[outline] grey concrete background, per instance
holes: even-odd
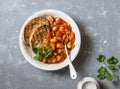
[[[97,70],[101,64],[97,62],[95,60],[98,54],[104,54],[108,57],[114,56],[120,59],[120,0],[0,0],[0,55],[0,89],[77,89],[77,85],[80,80],[84,77],[87,76],[91,76],[95,78],[100,82],[101,88],[102,89],[120,89],[120,85],[109,84],[106,80],[100,81],[96,78],[97,74]],[[78,74],[78,78],[76,80],[72,80],[69,75],[68,67],[54,72],[49,72],[37,69],[32,66],[26,60],[23,56],[20,50],[18,41],[19,37],[19,34],[21,27],[26,19],[30,16],[37,11],[43,10],[44,9],[56,9],[64,12],[71,16],[76,22],[78,25],[80,29],[82,37],[82,42],[81,49],[78,56],[77,57],[74,62],[74,65],[76,69]],[[119,75],[120,77],[120,72]]]

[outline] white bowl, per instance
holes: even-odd
[[[77,25],[71,17],[64,13],[60,11],[56,10],[41,10],[43,11],[39,11],[34,14],[26,20],[21,29],[21,31],[19,37],[19,42],[20,48],[22,52],[23,55],[27,61],[35,67],[36,67],[43,70],[52,71],[61,69],[67,66],[68,65],[68,61],[67,60],[69,59],[64,59],[66,60],[60,63],[54,64],[45,64],[41,62],[37,61],[33,59],[31,53],[31,49],[24,44],[23,41],[23,35],[24,29],[27,23],[31,20],[36,17],[42,16],[47,17],[51,15],[54,16],[59,17],[66,21],[71,25],[72,29],[72,30],[75,34],[75,38],[76,38],[75,42],[75,46],[74,49],[72,49],[70,57],[71,57],[71,61],[73,61],[77,55],[79,51],[81,43],[81,38],[79,29]]]
[[[84,89],[88,89],[84,87],[92,87],[90,88],[89,89],[99,89],[100,89],[100,86],[98,82],[96,82],[98,81],[91,77],[84,77],[78,84],[78,88],[76,89]]]

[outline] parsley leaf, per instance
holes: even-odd
[[[102,66],[98,69],[98,73],[102,73],[103,72],[107,70]]]
[[[99,78],[101,80],[107,79],[109,83],[109,82],[112,83],[113,82],[113,80],[116,80],[117,82],[119,82],[119,76],[117,76],[117,74],[115,73],[116,71],[115,71],[116,69],[120,69],[120,65],[116,65],[119,62],[118,59],[113,56],[107,60],[105,61],[105,56],[103,55],[99,55],[98,58],[96,58],[98,62],[102,62],[105,65],[105,67],[104,66],[102,66],[98,69],[98,75],[97,78]],[[106,62],[107,61],[107,62]]]
[[[102,62],[105,60],[105,56],[103,55],[99,55],[97,59],[97,61]]]
[[[111,84],[113,80],[114,79],[110,76],[108,76],[107,79]]]
[[[106,77],[100,74],[96,77],[99,78],[101,80],[105,79]]]
[[[113,71],[117,70],[116,69],[116,67],[111,65],[107,67],[109,68],[109,69]]]
[[[45,47],[44,52],[45,50],[44,58],[46,58],[51,54],[52,54],[53,51],[51,47],[50,46],[46,46],[48,47]]]
[[[34,55],[34,60],[38,60],[39,56],[40,55],[36,55],[35,57]]]
[[[32,49],[35,54],[37,54],[37,53],[39,49],[40,48],[34,48]]]
[[[116,65],[118,63],[118,59],[113,56],[107,60],[107,63],[110,64]]]
[[[51,47],[52,46],[44,46],[46,47],[38,48],[33,48],[33,52],[37,55],[34,56],[35,61],[36,60],[40,58],[43,58],[44,59],[48,58],[49,55],[53,53],[53,51]]]
[[[98,71],[99,75],[97,77],[100,79],[104,79],[105,78],[109,75],[110,75],[106,68],[102,66],[98,69]]]
[[[37,54],[34,56],[35,61],[36,60],[43,57],[42,52],[42,50],[38,48],[38,49],[33,50],[36,52],[33,52]]]

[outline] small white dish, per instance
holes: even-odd
[[[76,89],[100,89],[99,83],[93,78],[91,77],[86,77],[82,79],[78,84],[78,88]]]
[[[45,64],[41,62],[34,60],[31,54],[31,49],[24,44],[23,41],[23,32],[25,27],[27,23],[33,19],[33,18],[41,16],[46,17],[50,16],[51,15],[57,17],[59,17],[63,19],[68,22],[71,26],[73,31],[74,31],[76,40],[75,41],[75,46],[73,50],[72,51],[70,57],[71,55],[71,61],[73,61],[77,55],[79,51],[81,43],[81,37],[79,29],[77,25],[71,17],[64,13],[60,11],[56,10],[41,10],[43,11],[39,11],[34,14],[26,20],[21,29],[19,37],[19,43],[21,51],[26,60],[35,67],[43,70],[52,71],[61,69],[67,66],[68,64],[68,62],[66,58],[65,61],[61,62],[62,63],[52,64]]]

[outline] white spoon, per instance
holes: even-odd
[[[68,60],[69,65],[70,75],[72,79],[76,79],[77,78],[77,74],[75,68],[74,68],[69,56],[68,53],[67,49],[66,44],[64,45],[66,53]]]

